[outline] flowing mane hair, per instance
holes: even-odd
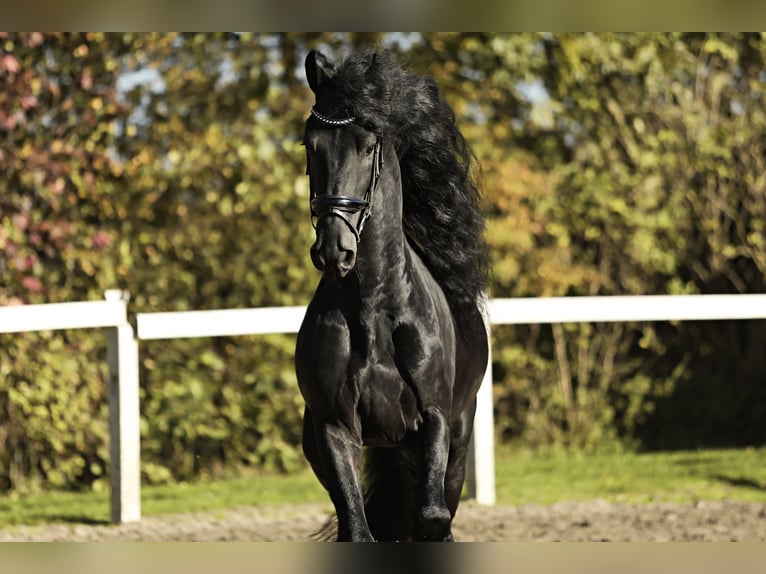
[[[410,245],[419,255],[443,290],[452,309],[464,305],[475,305],[486,290],[489,262],[484,236],[484,223],[479,204],[479,189],[472,173],[473,154],[456,124],[454,112],[442,97],[434,79],[403,70],[388,51],[370,51],[351,56],[337,66],[332,82],[335,110],[344,110],[354,116],[359,125],[393,142],[400,165],[403,190],[403,228]]]

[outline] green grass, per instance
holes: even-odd
[[[554,454],[542,455],[501,446],[497,452],[496,475],[498,504],[508,505],[537,504],[602,499],[612,502],[642,503],[649,502],[692,502],[698,500],[733,500],[766,502],[766,449],[711,450],[645,454],[573,455]],[[143,486],[142,491],[142,512],[144,516],[183,512],[216,511],[243,506],[268,506],[311,502],[328,503],[327,497],[310,471],[284,476],[253,474],[241,478],[163,486]],[[51,522],[89,523],[106,523],[109,518],[109,498],[107,492],[95,493],[41,492],[33,495],[0,497],[0,529],[22,524],[39,524]]]
[[[309,470],[285,476],[256,474],[231,479],[156,486],[141,486],[142,516],[148,516],[186,512],[216,511],[244,506],[263,506],[317,502],[323,503],[328,501],[324,491]],[[108,492],[75,492],[44,491],[28,496],[0,496],[0,528],[16,525],[32,525],[53,522],[86,523],[105,523],[109,521],[110,505]]]
[[[500,504],[517,505],[535,503],[545,505],[563,501],[582,501],[600,498],[611,502],[643,503],[652,502],[693,502],[699,500],[735,500],[766,503],[766,448],[667,452],[663,453],[591,455],[537,455],[522,451],[514,454],[505,447],[498,453],[496,466],[497,498]]]

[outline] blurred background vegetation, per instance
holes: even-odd
[[[493,266],[492,297],[765,292],[766,263],[766,36],[759,34],[31,34],[0,35],[0,305],[101,299],[109,287],[130,290],[132,312],[306,304],[319,277],[307,257],[312,238],[301,133],[312,98],[303,78],[303,57],[314,46],[339,56],[356,47],[378,44],[399,52],[406,66],[435,77],[479,159]],[[498,327],[493,331],[497,433],[500,441],[583,452],[759,445],[766,443],[766,321],[725,321]],[[142,471],[147,483],[230,475],[246,467],[290,472],[304,464],[299,447],[302,406],[292,366],[293,337],[274,336],[143,342],[141,348]],[[0,491],[26,491],[43,486],[104,489],[108,452],[104,333],[88,331],[0,335]]]

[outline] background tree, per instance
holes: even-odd
[[[532,239],[521,254],[508,233],[492,233],[495,223],[508,230],[508,210],[498,205],[501,218],[490,220],[490,236],[496,253],[495,295],[562,295],[763,292],[764,214],[763,171],[763,35],[626,34],[540,35],[530,36],[489,36],[462,38],[458,54],[469,54],[472,62],[488,61],[478,84],[491,86],[481,104],[492,148],[508,150],[530,164],[538,182],[553,182],[553,188],[530,183],[516,195],[528,201],[536,226],[523,227]],[[761,352],[764,334],[763,321],[642,325],[576,325],[514,329],[518,344],[500,345],[499,363],[509,371],[500,392],[511,434],[544,443],[554,440],[595,447],[616,435],[623,443],[658,447],[762,442],[764,437],[756,421],[763,413],[765,365]],[[518,269],[508,261],[523,259]],[[488,185],[490,195],[500,188]]]
[[[123,49],[111,38],[96,34],[16,35],[3,34],[0,38],[0,172],[0,305],[101,298],[100,281],[115,273],[114,260],[107,255],[111,245],[114,198],[119,169],[110,152],[116,137],[111,125],[129,110],[118,101],[115,81]],[[103,474],[107,452],[105,444],[105,397],[102,368],[92,358],[98,347],[97,338],[66,332],[53,336],[49,333],[6,336],[0,337],[0,438],[5,446],[0,456],[0,488],[22,488],[27,478],[62,485],[81,480],[87,482]]]
[[[384,45],[399,53],[408,67],[434,76],[479,159],[493,262],[492,296],[527,296],[763,292],[765,267],[764,66],[766,38],[759,34],[215,34],[4,34],[0,38],[0,305],[101,298],[108,287],[131,291],[131,312],[302,304],[309,300],[318,276],[306,257],[312,240],[301,133],[312,98],[303,78],[303,58],[314,46],[339,56],[359,46]],[[766,398],[763,321],[670,324],[658,323],[495,327],[495,392],[499,436],[535,447],[648,448],[762,443]],[[142,467],[145,480],[160,481],[233,472],[243,466],[287,471],[303,463],[299,450],[301,402],[292,366],[292,336],[143,342],[141,346]],[[0,336],[0,473],[0,488],[20,490],[39,484],[101,488],[106,466],[105,346],[103,333],[72,332]]]

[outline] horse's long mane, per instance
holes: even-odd
[[[393,141],[400,164],[403,188],[403,228],[410,245],[419,255],[443,290],[451,307],[475,303],[486,289],[488,269],[488,255],[483,236],[484,224],[479,205],[479,190],[471,172],[473,157],[468,145],[456,124],[454,112],[441,96],[437,86],[432,78],[406,71],[398,65],[390,53],[378,51],[353,55],[338,65],[332,79],[334,108],[351,113],[360,125]]]

